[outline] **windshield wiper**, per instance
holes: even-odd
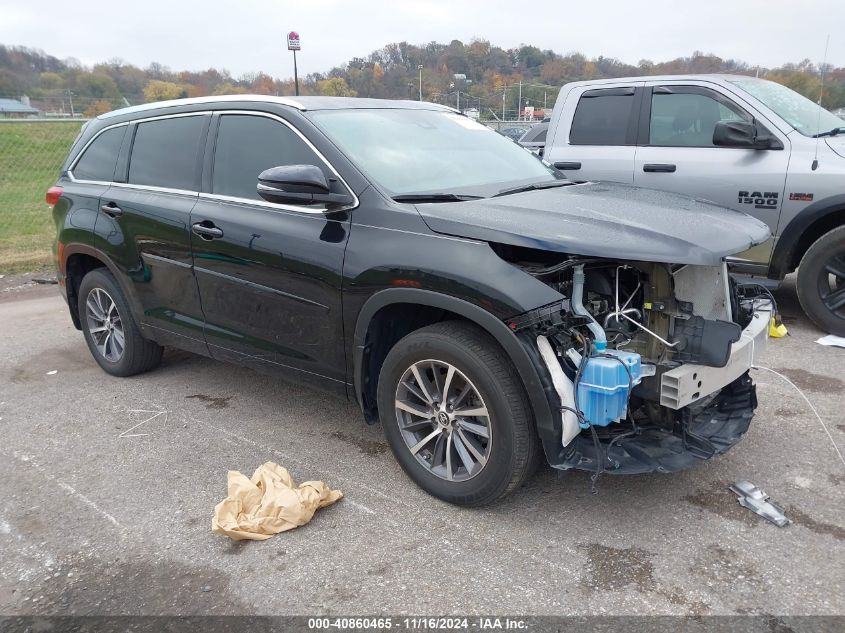
[[[837,127],[828,131],[815,134],[811,137],[816,138],[825,137],[829,136],[832,137],[836,136],[841,133],[845,133],[845,127]]]
[[[393,196],[393,200],[398,202],[415,203],[440,202],[453,202],[473,200],[483,198],[483,196],[451,193],[413,193],[409,194],[404,194]]]
[[[501,190],[492,197],[496,197],[528,191],[559,187],[573,184],[569,181],[565,180],[557,180],[557,181],[537,183],[527,184]]]

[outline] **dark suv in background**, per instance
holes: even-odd
[[[723,258],[767,239],[766,227],[749,216],[685,198],[615,184],[570,184],[555,170],[486,127],[436,104],[318,97],[285,98],[239,96],[174,101],[123,109],[86,124],[48,195],[57,229],[56,261],[71,316],[100,366],[111,375],[128,376],[154,368],[166,345],[276,373],[356,399],[370,424],[380,420],[398,462],[421,487],[447,501],[470,505],[488,503],[518,486],[544,455],[553,467],[619,473],[676,471],[728,450],[747,429],[757,400],[747,370],[765,344],[770,307],[751,289],[736,286],[727,276]]]

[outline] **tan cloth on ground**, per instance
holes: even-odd
[[[307,481],[297,487],[286,469],[272,462],[268,462],[257,468],[251,479],[237,471],[228,471],[228,497],[216,506],[212,523],[213,532],[223,534],[235,540],[264,540],[275,534],[301,526],[310,521],[317,509],[333,504],[344,496],[340,490],[331,490],[323,481]]]

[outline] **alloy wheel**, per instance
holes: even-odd
[[[840,318],[845,318],[845,255],[839,253],[828,260],[820,272],[818,280],[818,291],[822,302],[829,311]]]
[[[123,355],[125,347],[125,335],[121,318],[113,299],[103,288],[94,288],[88,295],[86,302],[86,314],[88,330],[100,354],[107,360],[111,362],[118,362]]]
[[[454,366],[444,361],[430,359],[416,362],[405,371],[396,389],[395,402],[396,419],[402,436],[412,455],[432,474],[447,481],[465,481],[478,475],[488,462],[492,445],[492,427],[488,410],[480,393],[470,380]]]

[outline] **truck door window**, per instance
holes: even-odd
[[[607,89],[590,90],[582,94],[575,112],[570,132],[570,145],[580,145],[621,146],[634,144],[629,129],[635,101],[635,88]]]
[[[649,145],[654,146],[683,147],[714,147],[712,140],[715,126],[720,121],[750,121],[751,117],[734,104],[706,89],[686,88],[669,88],[659,87],[654,89],[652,96],[649,129]]]

